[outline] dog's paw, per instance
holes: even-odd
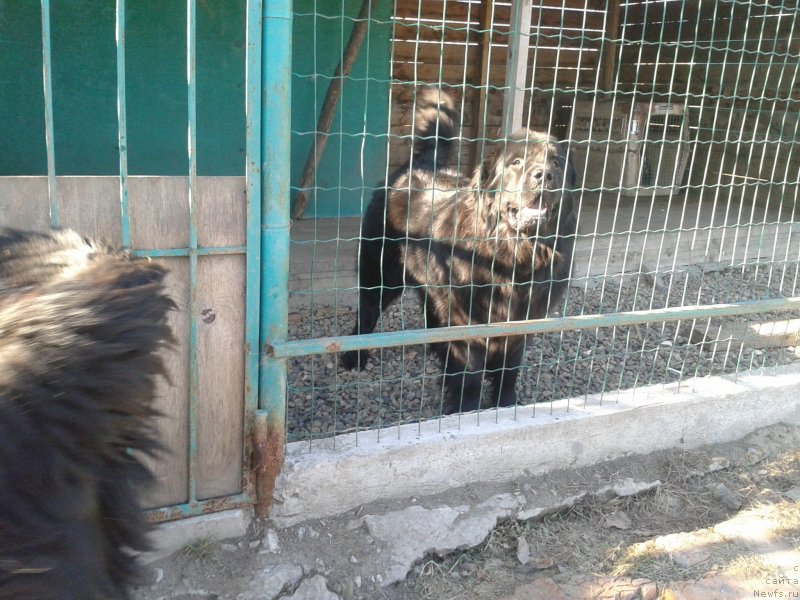
[[[360,370],[364,369],[369,356],[367,351],[354,351],[343,352],[340,358],[340,363],[345,370],[352,370],[357,368]]]

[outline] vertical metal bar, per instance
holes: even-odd
[[[198,277],[196,183],[196,89],[196,0],[187,0],[187,74],[188,96],[188,148],[189,170],[188,192],[189,226],[189,360],[190,367],[189,396],[189,463],[188,467],[189,487],[189,502],[197,502],[197,425],[199,377],[198,368],[198,328],[197,324],[198,302],[197,293]]]
[[[289,235],[290,220],[289,216],[290,174],[289,170],[291,111],[292,0],[265,0],[263,13],[262,60],[262,122],[261,149],[262,171],[262,218],[261,241],[263,268],[261,302],[261,343],[266,352],[272,344],[286,340],[288,331],[288,307]],[[286,409],[286,361],[272,356],[267,352],[259,370],[259,406],[262,418],[266,410],[266,446],[263,456],[259,457],[257,514],[261,516],[267,515],[271,507],[275,479],[282,465],[284,454]]]
[[[128,175],[126,119],[125,58],[125,40],[126,36],[125,17],[125,0],[116,0],[116,38],[117,60],[117,106],[118,128],[119,167],[120,189],[120,211],[122,246],[127,247],[131,246],[127,179]]]
[[[512,16],[507,58],[506,88],[503,111],[503,136],[507,137],[521,128],[528,69],[528,57],[530,42],[530,33],[532,9],[532,0],[514,0],[512,8]]]
[[[261,64],[262,53],[261,28],[262,0],[247,0],[246,89],[246,168],[245,172],[247,204],[246,246],[245,369],[245,423],[255,425],[254,419],[258,404],[259,346],[259,323],[261,268],[260,226],[261,222]],[[249,460],[243,460],[244,469],[249,468]],[[245,445],[249,438],[246,430]]]
[[[56,228],[59,224],[59,218],[55,170],[53,120],[53,103],[52,80],[50,11],[50,0],[42,0],[41,4],[42,10],[42,41],[43,63],[43,90],[45,109],[45,134],[48,176],[48,190],[51,224]]]

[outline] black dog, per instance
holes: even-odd
[[[443,163],[431,155],[432,150],[449,156],[454,131],[446,125],[455,121],[450,115],[423,133],[424,139],[439,135],[439,144],[420,144],[422,154],[413,156],[408,167],[390,177],[388,187],[375,192],[362,220],[362,240],[359,258],[359,318],[353,334],[372,332],[381,313],[409,286],[416,290],[424,303],[427,327],[492,323],[544,317],[562,296],[569,278],[576,226],[573,204],[574,172],[565,146],[546,134],[526,130],[487,149],[485,156],[469,181],[456,172],[437,166]],[[525,345],[524,335],[432,345],[445,363],[447,398],[442,411],[446,413],[481,408],[481,377],[485,370],[495,389],[492,405],[509,406],[516,403],[516,383]],[[348,352],[342,357],[345,368],[365,365],[367,352]]]
[[[132,551],[145,549],[147,527],[136,498],[142,486],[153,478],[140,457],[158,450],[153,427],[155,378],[164,371],[157,350],[172,340],[166,317],[175,304],[163,293],[164,270],[156,264],[89,242],[69,231],[38,234],[0,228],[0,599],[83,600],[127,598],[126,586],[137,568]]]

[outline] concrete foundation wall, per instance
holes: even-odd
[[[689,380],[681,384],[659,385],[622,392],[548,404],[465,415],[387,429],[339,436],[333,441],[288,444],[284,467],[277,483],[272,518],[279,526],[289,526],[307,519],[339,514],[368,502],[433,494],[470,483],[508,481],[520,476],[540,474],[555,469],[584,466],[632,454],[642,454],[675,447],[689,449],[708,444],[739,439],[755,429],[780,422],[800,422],[800,367],[793,366],[736,378],[718,377]]]

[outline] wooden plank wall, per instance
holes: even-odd
[[[198,261],[198,302],[200,311],[210,309],[213,320],[198,314],[198,337],[197,492],[200,499],[236,494],[241,490],[244,402],[245,257],[241,255],[201,256]],[[186,502],[188,493],[189,335],[189,263],[187,258],[158,259],[168,267],[167,289],[179,307],[169,318],[178,345],[164,353],[170,381],[159,381],[157,406],[164,416],[160,421],[159,436],[167,452],[152,464],[159,484],[145,499],[147,507],[161,507]],[[188,245],[188,179],[184,177],[132,177],[128,178],[132,241],[135,249],[182,248]],[[121,240],[119,181],[116,177],[57,177],[57,190],[61,224],[89,236],[118,244]],[[198,239],[201,246],[245,246],[246,200],[243,177],[199,177],[196,195],[199,227]],[[47,177],[4,177],[0,179],[0,224],[32,229],[49,228]]]
[[[800,152],[796,151],[800,108],[800,27],[797,23],[797,2],[694,2],[623,3],[620,17],[623,42],[619,63],[619,89],[645,98],[656,91],[662,99],[688,103],[690,107],[690,121],[698,137],[692,172],[692,184],[711,184],[748,181],[746,177],[775,181],[797,180]]]
[[[397,0],[396,17],[393,39],[391,126],[390,168],[398,165],[407,159],[415,84],[434,84],[449,89],[457,99],[462,116],[462,150],[458,166],[466,170],[472,166],[478,146],[476,140],[483,137],[497,138],[501,122],[504,86],[506,75],[506,56],[511,6],[511,1]],[[605,2],[598,0],[544,0],[535,3],[532,11],[528,85],[533,85],[533,93],[529,94],[523,121],[527,122],[530,111],[530,127],[546,129],[551,122],[555,133],[563,137],[570,112],[564,112],[562,98],[574,95],[575,90],[594,90],[597,84],[601,42],[605,20]]]

